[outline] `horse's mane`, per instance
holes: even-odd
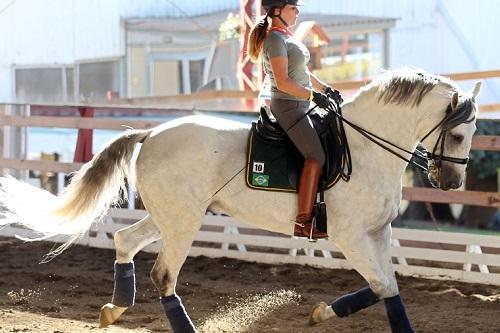
[[[378,100],[386,104],[394,103],[392,104],[419,106],[425,96],[429,94],[435,88],[440,87],[438,94],[448,98],[455,92],[462,93],[458,85],[449,79],[441,76],[430,74],[424,71],[410,68],[393,71],[388,71],[369,84],[377,88],[378,94]],[[465,98],[452,115],[441,126],[446,129],[451,129],[463,123],[468,123],[474,120],[476,111],[472,98]]]
[[[427,73],[421,70],[407,68],[394,71],[387,71],[371,83],[378,87],[379,95],[378,99],[386,104],[392,103],[397,104],[402,104],[415,106],[419,106],[424,97],[436,87],[441,86],[448,91],[460,91],[459,87],[448,79],[440,76]]]

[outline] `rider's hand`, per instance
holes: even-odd
[[[328,86],[325,90],[325,94],[332,99],[339,105],[343,103],[343,99],[339,91]]]
[[[320,107],[320,108],[325,109],[330,105],[330,101],[328,96],[322,93],[313,91],[312,94],[313,98],[312,99],[313,102]]]

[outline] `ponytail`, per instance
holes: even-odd
[[[258,59],[262,50],[265,37],[266,38],[269,25],[268,19],[269,15],[266,15],[260,20],[258,24],[254,25],[252,29],[248,40],[247,51],[252,61],[256,62]]]

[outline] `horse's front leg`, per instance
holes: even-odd
[[[136,288],[135,283],[135,271],[133,259],[137,252],[154,241],[160,239],[160,231],[152,222],[150,215],[130,226],[117,231],[114,236],[116,252],[116,261],[114,266],[115,272],[115,277],[112,302],[106,304],[101,308],[100,317],[100,327],[106,327],[114,323],[128,308],[134,305]]]
[[[310,315],[310,324],[313,325],[335,316],[344,317],[377,303],[380,299],[384,299],[386,309],[392,332],[397,333],[408,333],[415,332],[412,328],[403,303],[400,296],[390,254],[390,245],[391,229],[389,223],[376,232],[368,234],[360,233],[354,236],[340,238],[338,245],[350,263],[365,279],[370,285],[353,293],[342,296],[329,305],[323,302],[314,306]]]

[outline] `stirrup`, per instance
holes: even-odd
[[[311,222],[311,226],[308,240],[310,243],[316,243],[318,240],[319,239],[315,239],[311,236],[313,236],[313,231],[315,228],[315,219],[313,218]]]
[[[318,238],[313,238],[313,231],[316,230],[319,232],[320,232],[316,227],[316,217],[313,216],[312,220],[311,221],[311,227],[309,235],[308,240],[310,243],[316,243],[319,239],[323,240],[327,240],[328,238],[328,234],[326,237]]]

